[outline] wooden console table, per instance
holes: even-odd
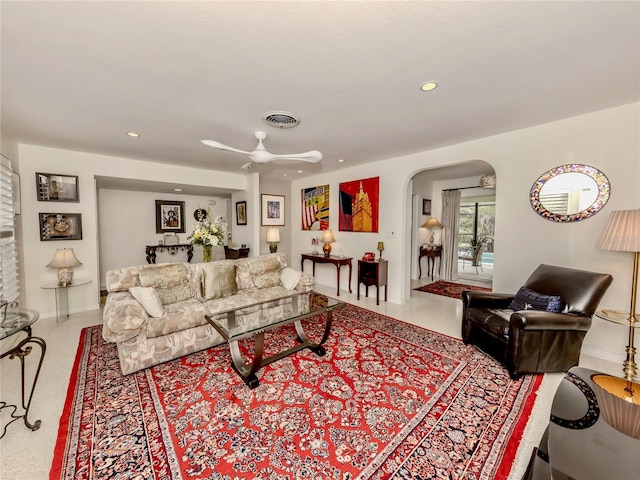
[[[362,282],[365,286],[365,296],[368,296],[368,287],[372,285],[376,287],[376,305],[379,305],[380,289],[384,285],[385,293],[384,300],[387,301],[387,295],[388,265],[388,261],[384,259],[380,259],[376,261],[368,261],[358,260],[358,274],[357,297],[358,301],[360,298],[360,285]]]
[[[419,267],[419,278],[421,278],[421,258],[425,256],[427,257],[427,275],[430,275],[432,281],[434,280],[435,260],[437,257],[439,261],[439,274],[441,269],[441,265],[442,245],[423,245],[420,246],[418,263]]]
[[[156,252],[159,251],[161,252],[166,250],[169,254],[174,255],[180,251],[187,251],[187,262],[190,262],[193,256],[193,245],[189,244],[178,244],[174,245],[146,245],[146,259],[149,264],[156,264]]]
[[[301,270],[304,270],[304,261],[308,259],[313,263],[313,274],[315,277],[315,269],[316,263],[330,263],[336,266],[337,270],[337,296],[340,296],[340,267],[347,264],[349,268],[349,292],[352,293],[351,285],[352,267],[352,257],[347,257],[331,256],[327,257],[322,254],[302,254],[301,263]]]
[[[249,256],[250,248],[248,247],[233,248],[233,247],[224,246],[225,252],[225,259],[231,259],[246,258]]]

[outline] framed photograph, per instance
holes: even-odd
[[[423,199],[422,212],[423,215],[431,215],[431,200],[429,199]]]
[[[78,176],[74,176],[36,172],[36,183],[37,201],[78,202],[79,201]]]
[[[81,214],[77,213],[39,213],[40,233],[40,241],[65,240],[82,240],[82,235]]]
[[[185,201],[176,201],[156,200],[156,233],[185,233]]]
[[[285,197],[280,195],[261,194],[261,226],[285,226]]]
[[[246,202],[247,201],[242,201],[240,202],[236,202],[236,214],[237,222],[236,220],[237,225],[247,225]]]

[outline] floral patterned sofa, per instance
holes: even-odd
[[[108,293],[103,313],[103,339],[117,344],[122,373],[127,374],[220,344],[225,341],[206,320],[204,316],[233,308],[248,306],[239,311],[237,318],[246,321],[256,321],[259,315],[280,316],[289,295],[298,292],[310,292],[316,282],[312,276],[287,267],[285,253],[275,253],[255,257],[195,264],[185,263],[152,264],[109,270],[106,275],[106,286]],[[255,302],[274,300],[259,312]]]

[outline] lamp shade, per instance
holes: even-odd
[[[613,211],[603,234],[597,246],[599,249],[616,251],[635,252],[640,252],[640,209],[636,210],[625,210]]]
[[[72,248],[65,248],[61,249],[57,249],[53,259],[45,266],[54,268],[71,267],[82,265],[82,264],[76,257]]]
[[[321,240],[323,243],[327,243],[336,242],[335,237],[332,231],[333,230],[325,230],[322,235]]]
[[[384,250],[384,242],[378,242],[377,245],[377,250],[382,251]]]
[[[267,231],[266,238],[267,242],[272,243],[281,241],[280,240],[279,233],[279,229],[275,228],[268,228]]]
[[[423,228],[430,228],[428,229],[437,228],[442,228],[445,226],[435,218],[430,218],[420,227]]]

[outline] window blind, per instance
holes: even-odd
[[[17,259],[18,255],[15,234],[13,191],[13,184],[12,180],[13,174],[11,162],[3,156],[0,159],[0,300],[9,301],[17,301],[19,294],[18,264]]]

